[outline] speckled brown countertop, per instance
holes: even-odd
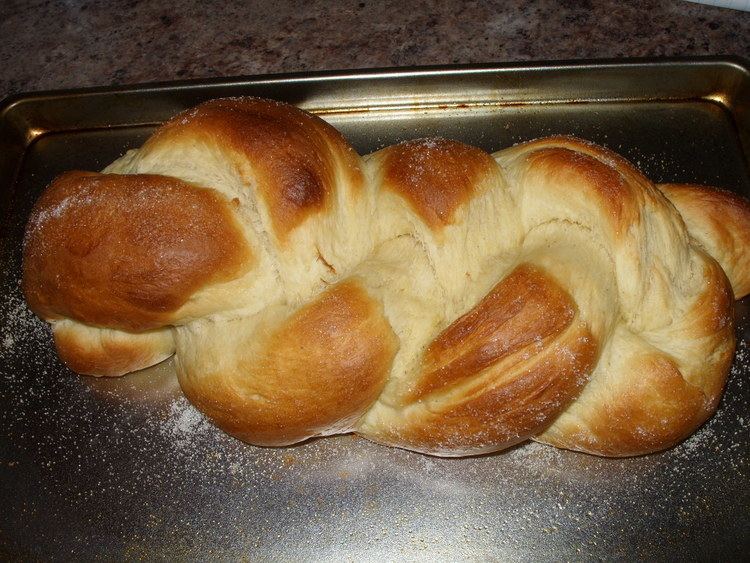
[[[109,2],[105,0],[6,0],[0,3],[0,98],[15,92],[198,78],[333,69],[536,60],[689,55],[750,55],[750,13],[674,0],[621,1],[525,0],[484,1],[434,0],[340,1],[232,0],[221,3],[181,0]]]

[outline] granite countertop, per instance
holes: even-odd
[[[7,0],[0,5],[0,98],[16,92],[200,78],[333,69],[467,63],[593,58],[716,55],[750,56],[750,13],[673,0],[618,1],[528,0],[462,1],[452,0],[367,0],[353,1],[229,0],[218,5],[197,0],[122,1],[90,0]]]

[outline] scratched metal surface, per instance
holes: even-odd
[[[68,169],[99,169],[128,149],[141,145],[157,121],[204,98],[228,94],[269,95],[315,109],[341,130],[362,154],[401,140],[429,135],[452,137],[492,150],[546,134],[575,134],[607,146],[626,156],[655,181],[703,182],[750,194],[747,159],[740,142],[748,133],[733,113],[706,97],[690,99],[690,84],[684,84],[685,98],[677,102],[671,94],[679,85],[663,86],[665,69],[646,64],[597,75],[596,64],[576,69],[585,89],[604,82],[594,99],[582,101],[564,71],[551,67],[468,74],[445,72],[426,77],[406,71],[362,78],[322,76],[312,85],[282,78],[270,84],[254,80],[143,88],[123,93],[70,94],[62,100],[18,98],[27,133],[46,132],[25,145],[3,128],[6,164],[2,188],[6,212],[2,242],[3,276],[0,306],[0,558],[192,560],[196,558],[270,560],[443,560],[472,559],[514,561],[612,560],[740,557],[750,545],[750,381],[748,302],[738,305],[739,350],[718,414],[692,437],[669,452],[613,461],[529,443],[500,454],[464,459],[440,459],[378,446],[352,436],[318,439],[292,448],[266,449],[247,446],[214,428],[184,400],[169,364],[116,380],[81,379],[64,368],[55,356],[47,328],[26,309],[19,288],[21,239],[29,208],[54,175]],[[530,87],[546,71],[546,90]],[[616,93],[645,91],[641,99]],[[683,76],[706,76],[691,66],[687,75]],[[4,118],[17,120],[7,104]],[[713,73],[731,72],[720,64]],[[95,118],[80,113],[89,106]]]

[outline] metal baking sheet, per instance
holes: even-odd
[[[342,131],[362,154],[402,140],[429,135],[452,137],[492,151],[548,134],[576,134],[614,149],[630,159],[655,181],[699,182],[750,195],[750,66],[737,58],[403,69],[279,76],[23,95],[5,101],[0,110],[0,209],[3,217],[0,325],[0,558],[81,560],[104,559],[192,560],[196,559],[303,560],[491,560],[506,561],[727,559],[745,557],[750,541],[750,402],[749,301],[738,305],[739,346],[725,396],[715,417],[684,443],[664,453],[629,459],[604,459],[528,443],[499,454],[462,459],[441,459],[379,446],[353,436],[319,439],[285,449],[249,447],[214,428],[182,397],[169,363],[119,379],[78,378],[56,359],[48,329],[27,310],[19,290],[20,250],[24,225],[33,202],[55,174],[71,169],[98,169],[143,142],[157,124],[177,112],[209,98],[231,95],[257,95],[288,101],[318,113]]]

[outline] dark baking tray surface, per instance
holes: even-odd
[[[744,556],[750,542],[750,399],[747,302],[738,307],[739,350],[719,413],[686,442],[665,453],[630,459],[603,459],[529,443],[500,454],[466,459],[440,459],[376,445],[352,436],[320,439],[287,449],[257,449],[230,438],[207,423],[182,397],[169,364],[116,380],[79,379],[56,360],[47,328],[26,309],[19,289],[21,236],[31,205],[55,174],[71,169],[100,169],[128,149],[139,146],[160,121],[203,100],[228,95],[258,95],[288,101],[318,113],[342,131],[362,154],[401,140],[429,135],[452,137],[492,151],[547,134],[575,134],[623,153],[655,181],[699,182],[750,194],[750,66],[739,59],[696,59],[408,69],[278,76],[24,95],[6,100],[0,109],[0,197],[3,273],[0,306],[0,558],[110,559],[391,560],[489,559],[506,561],[723,559]]]

